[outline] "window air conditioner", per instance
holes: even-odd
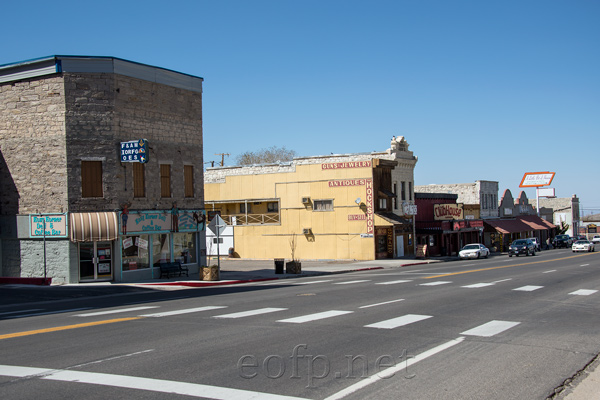
[[[303,234],[306,235],[312,234],[311,233],[311,228],[304,228],[303,230]]]
[[[302,197],[302,203],[305,204],[310,202],[310,198],[308,197]]]

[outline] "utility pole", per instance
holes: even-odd
[[[215,161],[211,161],[207,162],[204,162],[204,164],[211,164],[211,167],[214,168],[214,165]]]
[[[221,161],[220,166],[223,167],[224,165],[224,158],[225,156],[229,156],[231,154],[227,153],[218,153],[214,155],[218,155],[221,156]]]

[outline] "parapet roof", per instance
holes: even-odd
[[[170,70],[113,57],[93,56],[77,56],[55,55],[46,57],[8,64],[0,65],[0,83],[16,81],[64,72],[83,73],[112,73],[140,79],[198,92],[202,92],[202,86],[203,78]]]

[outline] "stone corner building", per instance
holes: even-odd
[[[57,284],[101,280],[127,281],[154,278],[158,271],[156,263],[177,260],[197,267],[200,256],[199,249],[203,203],[202,78],[156,67],[110,57],[52,56],[0,66],[0,277],[51,277]],[[128,148],[143,140],[147,143],[143,150]],[[145,151],[142,163],[138,157],[138,151]]]

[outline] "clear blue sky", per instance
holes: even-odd
[[[54,54],[113,56],[204,77],[204,161],[221,160],[215,153],[230,153],[225,165],[233,165],[238,154],[278,145],[294,150],[302,156],[387,150],[392,136],[404,135],[419,160],[415,170],[415,184],[466,183],[478,180],[500,181],[500,196],[509,188],[516,199],[521,190],[518,186],[525,172],[556,171],[553,185],[559,198],[578,194],[584,211],[600,212],[600,0],[430,0],[356,1],[352,0],[142,1],[98,1],[54,1],[4,2],[2,11],[0,65]],[[528,198],[535,204],[535,189],[527,189]]]

